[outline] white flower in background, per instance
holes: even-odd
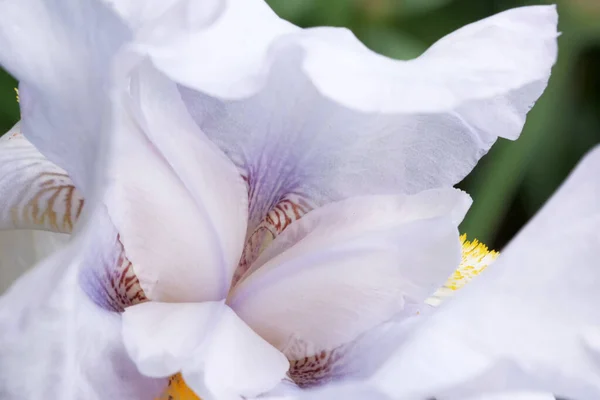
[[[125,24],[95,0],[5,0],[0,3],[0,63],[19,79],[22,115],[20,143],[19,168],[12,162],[2,162],[1,227],[71,232],[83,207],[89,208],[87,221],[75,241],[18,281],[0,301],[0,371],[10,371],[0,381],[0,391],[19,398],[150,398],[167,380],[145,380],[132,368],[119,339],[121,319],[127,351],[143,374],[159,378],[179,372],[199,395],[236,398],[268,392],[288,373],[298,386],[317,385],[336,378],[364,375],[377,365],[362,349],[377,342],[384,353],[404,335],[404,325],[385,343],[377,340],[383,323],[414,315],[461,261],[457,226],[468,206],[469,197],[450,187],[466,175],[499,136],[517,138],[528,110],[543,91],[556,55],[556,14],[553,7],[522,8],[500,14],[450,34],[413,62],[392,61],[367,50],[348,31],[334,28],[300,29],[276,17],[262,1],[168,2],[114,2]],[[123,317],[94,308],[75,281],[78,273],[83,288],[95,303],[111,311],[126,311]],[[13,160],[14,148],[1,141],[0,160]],[[110,152],[103,152],[102,131],[110,135]],[[59,174],[51,183],[45,178],[53,171]],[[179,387],[182,378],[175,376],[170,385]],[[96,170],[101,170],[101,178],[94,187]],[[23,385],[16,377],[29,376]]]
[[[394,351],[388,348],[384,365],[370,380],[370,385],[338,387],[308,395],[302,399],[363,399],[365,394],[374,399],[417,399],[432,398],[454,400],[524,400],[553,399],[552,393],[563,399],[591,400],[600,398],[600,314],[596,311],[600,303],[598,253],[600,249],[600,147],[596,146],[583,160],[552,198],[507,247],[493,265],[450,300],[413,325]],[[369,349],[378,354],[378,345]]]

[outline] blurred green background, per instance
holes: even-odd
[[[532,216],[560,184],[582,155],[595,144],[600,143],[600,0],[558,0],[560,20],[559,58],[547,91],[529,115],[525,130],[518,141],[512,142],[501,139],[467,179],[459,185],[474,197],[474,204],[461,228],[471,238],[475,237],[500,250]],[[437,39],[466,24],[510,8],[524,5],[553,4],[549,1],[494,0],[267,0],[279,15],[301,26],[329,25],[350,27],[366,45],[379,52],[401,60],[416,57]],[[18,106],[15,100],[16,81],[0,70],[0,131],[5,132],[18,118]]]

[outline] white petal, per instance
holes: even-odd
[[[148,64],[140,64],[126,72],[131,81],[131,95],[125,92],[117,93],[114,106],[115,119],[114,126],[115,133],[108,174],[109,186],[105,199],[109,214],[116,227],[128,258],[147,297],[152,300],[186,302],[224,299],[241,254],[245,235],[248,209],[246,187],[234,165],[196,126],[185,109],[176,87]]]
[[[81,213],[84,203],[84,199],[64,170],[46,159],[20,132],[19,123],[8,132],[0,138],[0,229],[20,229],[24,228],[48,230],[56,232],[70,233]]]
[[[317,206],[356,195],[406,193],[454,185],[466,176],[499,136],[515,139],[519,136],[528,111],[543,91],[556,55],[556,13],[554,7],[531,7],[512,10],[466,27],[441,40],[421,57],[409,62],[393,61],[371,53],[347,31],[330,28],[300,31],[273,16],[263,3],[230,1],[223,15],[209,28],[200,29],[196,39],[176,42],[190,47],[167,62],[171,50],[157,51],[154,60],[171,78],[189,86],[182,89],[183,97],[196,121],[210,138],[222,148],[240,168],[250,184],[250,226],[253,230],[273,207],[287,195],[294,194]],[[237,89],[251,92],[253,96],[220,101],[205,94],[238,97]],[[206,57],[226,63],[205,61]],[[255,58],[247,53],[256,50]]]
[[[285,230],[263,253],[251,268],[250,275],[234,288],[227,302],[254,330],[293,360],[320,355],[356,339],[359,335],[389,319],[412,304],[421,304],[447,277],[458,264],[460,259],[457,225],[470,203],[468,196],[460,191],[448,189],[426,192],[413,196],[379,196],[355,198],[328,205],[311,212]]]
[[[477,395],[472,397],[465,400],[555,400],[555,398],[552,394],[548,394],[528,392],[502,392],[503,393]]]
[[[116,16],[98,0],[23,0],[23,1],[0,1],[0,64],[20,81],[20,96],[23,133],[47,158],[68,172],[80,190],[89,196],[90,182],[93,178],[98,144],[101,139],[99,133],[103,126],[104,99],[108,82],[112,55],[128,36],[128,32]]]
[[[155,65],[174,80],[194,90],[183,90],[184,97],[199,125],[236,163],[250,182],[251,232],[280,200],[291,194],[299,195],[316,206],[355,195],[401,193],[414,193],[425,189],[451,186],[464,178],[499,136],[516,138],[522,129],[526,114],[543,91],[556,55],[556,12],[554,7],[529,7],[512,10],[466,27],[444,38],[418,59],[407,62],[391,60],[370,51],[347,31],[333,28],[300,29],[277,17],[262,0],[227,0],[205,12],[201,22],[190,17],[194,1],[172,1],[172,12],[134,24],[144,26],[136,36],[136,50],[150,55]],[[220,102],[199,93],[225,98],[243,100]],[[145,10],[134,7],[143,16]]]
[[[81,266],[80,282],[87,295],[99,306],[110,311],[121,312],[127,307],[140,302],[148,300],[142,288],[131,263],[124,249],[117,230],[108,215],[106,207],[99,205],[88,223],[94,227],[89,237],[94,246],[86,249],[82,257]]]
[[[149,376],[168,376],[180,371],[189,387],[203,399],[238,399],[242,396],[255,396],[272,388],[284,377],[288,367],[285,357],[256,334],[228,307],[221,302],[185,303],[165,303],[149,302],[128,308],[124,314],[123,337],[129,353],[142,373]]]
[[[158,40],[142,41],[157,67],[181,83],[219,97],[238,98],[255,93],[267,79],[267,75],[277,68],[287,68],[297,74],[301,70],[324,95],[351,108],[368,112],[439,112],[458,107],[470,99],[491,99],[535,82],[547,80],[556,56],[556,12],[553,6],[524,7],[508,11],[470,25],[443,38],[418,59],[409,62],[392,60],[371,52],[346,30],[330,28],[300,29],[280,19],[260,0],[228,0],[216,21],[208,26],[204,24],[188,25],[187,39],[169,43],[168,49]]]
[[[44,261],[18,281],[0,300],[0,392],[5,399],[38,400],[44,398],[72,400],[103,400],[109,398],[128,400],[153,399],[166,385],[166,380],[149,379],[140,375],[129,358],[122,343],[120,331],[121,318],[118,314],[109,313],[98,308],[87,298],[77,283],[77,275],[81,249],[94,245],[82,240],[76,240],[67,247]]]
[[[306,391],[299,395],[286,397],[287,400],[330,400],[334,399],[355,400],[393,400],[370,385],[362,383],[354,383],[356,384],[334,385],[330,385],[310,391]],[[417,400],[415,399],[401,399],[404,400]]]
[[[595,399],[600,397],[600,372],[598,368],[600,321],[597,306],[600,302],[598,287],[600,276],[597,261],[600,243],[600,180],[597,173],[600,168],[600,148],[596,148],[586,157],[549,202],[512,242],[496,261],[493,268],[486,271],[444,306],[397,351],[394,357],[378,375],[378,381],[389,393],[402,397],[412,394],[422,397],[437,396],[461,399],[477,393],[504,390],[545,392],[576,399]],[[402,384],[397,383],[397,376],[404,377]]]
[[[0,295],[20,276],[35,264],[53,253],[64,246],[69,239],[68,235],[56,233],[29,230],[0,231]]]
[[[124,0],[103,0],[108,3],[136,34],[138,41],[149,42],[156,41],[162,43],[168,43],[172,40],[181,39],[180,35],[187,35],[190,27],[198,28],[213,23],[221,14],[226,2],[222,0],[204,0],[200,2],[195,2],[176,0],[150,1]]]

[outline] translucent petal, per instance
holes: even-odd
[[[552,393],[563,398],[594,399],[600,396],[599,342],[600,323],[597,305],[600,301],[597,284],[600,278],[596,260],[600,242],[600,183],[597,172],[600,167],[600,148],[595,148],[581,163],[549,202],[510,244],[493,265],[438,311],[400,347],[392,359],[377,376],[377,380],[386,391],[399,397],[416,396],[443,396],[460,399],[479,393],[513,390]],[[402,384],[398,384],[397,376],[404,376]]]
[[[556,12],[554,7],[529,7],[512,10],[468,26],[444,38],[418,59],[406,62],[391,60],[371,52],[346,30],[333,28],[300,29],[278,18],[263,1],[228,0],[214,22],[193,24],[183,17],[156,18],[144,26],[149,32],[182,31],[180,39],[158,40],[150,34],[136,38],[138,49],[150,55],[155,65],[171,78],[187,87],[182,93],[197,123],[238,165],[250,185],[250,234],[276,205],[288,195],[295,195],[316,206],[355,195],[402,193],[414,193],[426,189],[454,185],[469,172],[499,136],[517,138],[530,108],[543,91],[556,55]],[[191,2],[183,0],[177,3],[179,11],[191,6]],[[209,95],[229,100],[219,101]]]
[[[118,232],[109,217],[106,207],[99,205],[89,222],[94,228],[90,234],[91,240],[95,245],[87,249],[82,256],[81,265],[80,283],[89,297],[93,300],[95,304],[109,311],[121,312],[127,307],[148,300],[146,295],[134,270],[132,263],[128,258]]]
[[[288,195],[293,194],[317,206],[354,195],[404,193],[412,193],[431,188],[450,186],[463,179],[499,136],[517,138],[524,124],[525,116],[544,89],[556,52],[556,15],[553,8],[535,7],[513,10],[464,28],[443,39],[420,58],[410,62],[391,61],[372,54],[345,31],[323,28],[283,36],[271,49],[272,62],[258,92],[247,98],[222,102],[197,91],[212,92],[210,86],[231,68],[220,67],[217,72],[207,71],[200,79],[210,79],[211,84],[181,80],[194,90],[182,89],[183,97],[198,124],[238,165],[250,185],[251,227],[255,228],[271,209]],[[194,70],[215,67],[212,63],[178,59],[177,68],[193,65]],[[188,51],[185,55],[217,53],[218,49],[203,49],[207,44],[199,39],[194,51]],[[207,37],[218,43],[213,37],[227,20],[227,12]],[[334,97],[322,87],[340,81]],[[340,93],[346,94],[374,104],[347,104],[355,102]],[[255,19],[244,18],[232,30],[248,24],[255,25]],[[502,63],[483,49],[493,49],[496,56],[502,54]],[[243,72],[242,63],[235,64],[234,75]],[[175,81],[180,78],[179,71],[168,73]],[[226,59],[222,45],[217,59]],[[358,65],[366,71],[356,71],[348,66]],[[229,80],[225,90],[236,87]],[[355,55],[348,47],[361,49]],[[384,64],[387,74],[377,69]]]
[[[311,212],[285,230],[261,255],[251,268],[249,274],[232,291],[227,302],[254,330],[287,355],[299,374],[305,374],[303,367],[293,362],[313,357],[316,364],[327,364],[336,358],[334,351],[342,345],[351,342],[364,332],[388,320],[411,305],[420,304],[443,282],[460,261],[460,246],[456,227],[471,202],[468,195],[453,189],[426,192],[413,196],[379,196],[354,198],[328,205]]]
[[[185,303],[174,304],[149,302],[128,308],[124,313],[123,336],[128,352],[142,373],[149,376],[169,376],[181,370],[186,383],[203,399],[241,399],[241,396],[256,396],[271,389],[284,377],[288,367],[288,363],[284,356],[255,333],[228,307],[221,302]]]
[[[135,34],[137,40],[145,43],[154,41],[164,44],[174,40],[181,39],[180,35],[187,35],[190,27],[198,28],[212,23],[221,15],[226,2],[222,0],[184,1],[178,0],[146,1],[142,2],[135,0],[105,0],[127,24]]]
[[[55,232],[70,233],[82,211],[84,203],[84,199],[64,170],[49,161],[21,134],[19,124],[0,138],[0,229],[20,229],[24,228],[46,230]]]
[[[187,39],[169,43],[168,49],[160,41],[148,40],[142,43],[158,67],[180,83],[219,97],[234,98],[245,97],[259,91],[269,75],[282,68],[292,72],[291,80],[298,79],[298,72],[306,75],[323,95],[350,108],[367,112],[432,112],[447,111],[463,104],[467,101],[486,98],[491,100],[512,90],[521,88],[539,80],[546,80],[556,56],[556,12],[553,6],[525,7],[507,11],[460,29],[439,41],[422,56],[412,61],[392,60],[370,51],[345,29],[328,28],[300,29],[277,17],[262,0],[228,0],[218,18],[211,24],[188,25]],[[208,58],[215,61],[210,63],[202,62]]]
[[[131,81],[130,88],[115,94],[113,126],[115,133],[108,174],[108,188],[104,201],[126,255],[147,298],[157,301],[199,301],[224,299],[242,251],[247,219],[247,189],[236,168],[202,133],[187,114],[176,87],[148,64],[138,63],[120,72]]]
[[[113,55],[130,34],[119,20],[100,0],[25,0],[20,1],[4,1],[0,3],[0,65],[20,81],[21,125],[24,134],[48,159],[68,172],[80,190],[88,196],[96,162],[100,130],[104,127],[103,120],[105,108],[104,98],[109,84],[110,64]]]
[[[548,394],[528,392],[503,392],[501,393],[476,395],[466,400],[555,400],[555,398],[552,394]]]
[[[392,399],[371,386],[363,384],[350,384],[348,385],[332,386],[321,388],[317,390],[306,392],[299,396],[293,398],[297,400],[328,400],[333,399],[356,400],[362,400],[366,399],[373,400],[392,400]]]
[[[53,253],[65,245],[69,239],[69,235],[49,232],[29,230],[11,230],[0,232],[0,295],[20,276],[26,272],[35,264]]]
[[[42,262],[15,283],[0,299],[0,392],[5,399],[36,400],[46,398],[72,400],[103,400],[110,398],[128,400],[153,399],[165,385],[167,381],[146,378],[140,375],[128,356],[123,345],[120,332],[120,316],[97,308],[82,291],[77,282],[77,275],[82,249],[88,249],[95,245],[80,237],[63,249]]]

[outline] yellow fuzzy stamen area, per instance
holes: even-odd
[[[437,306],[445,299],[453,295],[453,293],[463,287],[483,271],[498,257],[499,253],[493,250],[489,250],[487,246],[477,240],[469,241],[466,238],[466,233],[460,236],[462,248],[462,259],[459,267],[448,279],[442,288],[438,289],[426,302],[428,305]]]
[[[18,104],[20,101],[19,93],[19,89],[18,88],[14,88],[16,95],[16,100]]]
[[[186,384],[183,378],[180,373],[178,373],[169,378],[169,382],[167,387],[161,396],[154,400],[201,400]]]

